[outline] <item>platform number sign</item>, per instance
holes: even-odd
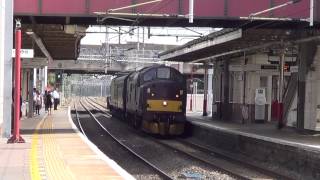
[[[34,58],[34,50],[32,49],[21,49],[20,53],[20,57],[23,58]],[[12,52],[12,58],[15,58],[15,49],[13,49]]]

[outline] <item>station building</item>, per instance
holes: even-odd
[[[237,30],[233,29],[225,29],[219,32],[215,32],[207,36],[188,43],[180,47],[164,52],[160,55],[163,60],[204,63],[213,65],[213,72],[212,87],[213,91],[212,102],[212,117],[226,121],[232,121],[240,123],[269,122],[278,123],[280,111],[282,111],[282,120],[284,125],[294,127],[305,130],[318,131],[320,126],[319,119],[320,116],[318,91],[319,85],[319,67],[318,32],[301,30],[297,31],[286,30],[250,29]],[[260,92],[262,100],[258,98]],[[278,109],[281,105],[284,110]],[[283,105],[278,104],[283,102]]]

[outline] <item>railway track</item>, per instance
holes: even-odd
[[[220,151],[217,149],[208,148],[185,140],[180,138],[178,138],[167,140],[160,140],[152,137],[153,140],[162,145],[184,154],[196,160],[200,161],[216,168],[223,172],[229,174],[238,179],[252,179],[252,174],[248,173],[249,170],[254,174],[260,178],[267,179],[290,179],[290,178],[274,172],[252,164],[234,158],[234,157],[227,153]],[[104,110],[105,107],[94,100],[88,99],[93,106],[98,109],[102,111],[107,113],[106,111],[101,109],[101,106]],[[193,152],[204,153],[208,155],[200,156]],[[246,168],[239,168],[239,166],[242,166]],[[226,165],[221,167],[221,164]],[[214,158],[210,157],[214,156]],[[226,162],[222,161],[228,161]]]
[[[173,178],[169,175],[163,171],[147,160],[135,152],[114,136],[103,126],[95,116],[85,105],[80,99],[79,101],[79,105],[81,105],[101,128],[118,144],[128,152],[135,157],[155,171],[162,179],[171,180],[173,180]],[[81,131],[85,136],[86,133],[81,122],[80,117],[79,119],[79,114],[76,108],[76,105],[74,105],[77,121]]]
[[[248,162],[244,162],[244,161],[239,159],[228,153],[220,150],[219,149],[215,149],[211,147],[209,148],[196,143],[192,142],[182,139],[179,138],[175,140],[180,143],[196,149],[198,149],[209,154],[213,154],[217,157],[223,158],[225,159],[229,159],[229,160],[239,164],[243,164],[245,166],[258,172],[260,172],[276,179],[277,179],[287,180],[292,179],[288,177],[272,171],[256,165],[252,164]]]
[[[201,162],[195,160],[170,148],[164,146],[147,137],[142,133],[133,128],[124,122],[119,120],[115,118],[108,119],[104,119],[100,118],[101,122],[119,139],[132,149],[139,154],[152,162],[169,174],[175,179],[186,178],[184,175],[189,173],[193,173],[197,174],[200,170],[200,175],[207,179],[211,179],[213,177],[218,177],[216,179],[235,179],[228,174],[222,173],[218,170]],[[96,104],[95,100],[87,99],[92,105],[93,108],[98,108]],[[96,111],[101,113],[105,111],[100,108]],[[116,129],[121,129],[119,134]],[[99,116],[102,117],[102,115]]]

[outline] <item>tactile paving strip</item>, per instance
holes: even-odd
[[[64,161],[63,159],[63,155],[61,151],[57,145],[55,138],[52,121],[53,117],[47,117],[44,122],[42,127],[43,133],[42,135],[43,139],[43,151],[45,163],[46,171],[48,175],[49,179],[75,179],[75,178],[67,165]]]

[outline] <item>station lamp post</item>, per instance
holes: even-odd
[[[21,44],[21,24],[20,20],[16,20],[15,37],[15,47],[16,51],[15,51],[14,80],[14,129],[13,134],[9,140],[8,139],[8,143],[24,143],[25,141],[20,135],[20,109],[21,109],[20,105],[20,101],[21,91],[20,92],[21,86],[21,60],[20,56]]]

